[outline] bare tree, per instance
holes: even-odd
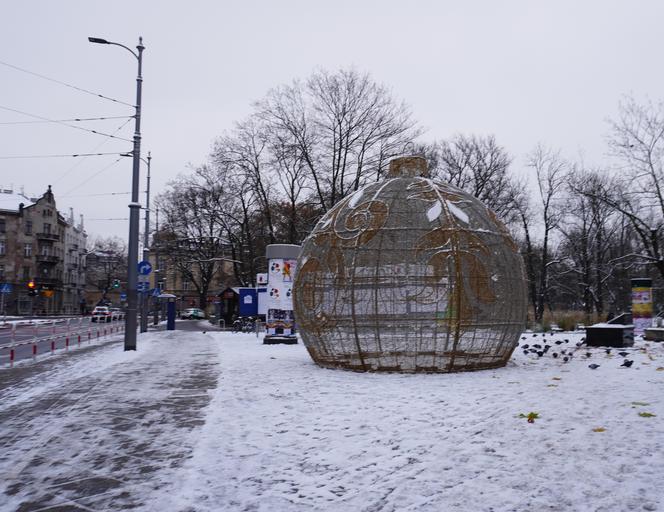
[[[640,241],[641,249],[632,256],[655,266],[661,276],[664,277],[664,257],[662,243],[664,228],[664,103],[654,104],[650,102],[640,105],[632,97],[627,97],[620,105],[618,119],[610,121],[611,130],[608,141],[613,154],[621,164],[620,177],[617,181],[617,186],[597,192],[596,196],[621,213],[629,220]]]
[[[170,184],[170,189],[157,198],[157,203],[165,218],[157,238],[160,250],[183,279],[191,283],[198,293],[200,308],[206,308],[207,296],[215,276],[223,267],[223,258],[227,257],[225,252],[228,246],[223,224],[218,221],[223,211],[222,206],[226,199],[226,193],[222,185],[210,180],[209,169],[204,167],[196,170],[190,177],[181,177]]]
[[[275,243],[275,230],[271,207],[272,183],[271,174],[267,168],[268,151],[266,130],[262,122],[255,116],[251,116],[247,120],[237,123],[235,129],[229,134],[221,137],[216,141],[211,159],[218,167],[242,176],[251,186],[251,190],[266,222],[270,243]]]
[[[537,296],[534,306],[536,322],[541,323],[548,291],[549,281],[548,276],[549,268],[553,262],[550,258],[551,252],[551,235],[558,226],[563,214],[561,199],[564,188],[567,169],[567,164],[556,151],[538,145],[528,156],[527,165],[535,174],[538,204],[538,217],[541,222],[542,238],[538,275]]]
[[[498,145],[493,135],[486,137],[457,135],[450,139],[435,143],[428,148],[421,148],[429,162],[432,175],[456,186],[478,198],[508,223],[516,213],[513,201],[513,180],[509,173],[511,159],[503,147]]]
[[[269,133],[279,134],[282,140],[287,140],[302,161],[313,191],[323,213],[338,201],[380,174],[391,156],[398,154],[421,133],[407,106],[394,100],[387,89],[373,81],[368,74],[361,74],[353,70],[342,70],[336,73],[316,72],[305,84],[298,82],[269,91],[266,98],[256,104],[258,115],[265,121]]]
[[[127,272],[127,247],[123,240],[117,237],[111,237],[107,238],[99,238],[94,241],[91,248],[86,255],[86,284],[98,290],[102,293],[102,298],[106,300],[108,292],[112,290],[114,282],[126,280]]]

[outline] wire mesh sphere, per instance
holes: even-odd
[[[428,179],[425,160],[417,156],[392,160],[387,179],[367,186],[341,201],[321,219],[303,245],[293,290],[295,317],[304,343],[314,361],[321,366],[365,371],[452,372],[500,367],[506,364],[524,327],[526,315],[526,291],[523,263],[516,246],[503,224],[478,199],[455,187]]]

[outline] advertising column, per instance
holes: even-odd
[[[266,254],[268,261],[266,300],[266,334],[263,343],[297,343],[292,299],[292,286],[296,270],[297,260],[301,246],[285,244],[271,244],[266,249]]]
[[[652,280],[648,278],[631,279],[632,293],[632,315],[635,334],[643,334],[646,328],[651,327],[653,309],[652,294]]]

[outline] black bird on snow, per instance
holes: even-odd
[[[529,354],[529,350],[528,352],[527,350],[523,352],[525,354],[523,355],[528,355]]]
[[[557,358],[558,357],[558,353],[554,352],[553,351],[552,356],[553,358]]]
[[[629,360],[625,359],[621,365],[623,367],[627,367],[627,368],[631,367],[634,361],[633,360]]]
[[[521,339],[524,340],[527,338],[524,336],[522,336]]]
[[[535,333],[533,333],[533,337],[537,337],[537,334]]]
[[[597,369],[597,368],[601,366],[598,364],[590,364],[588,367],[593,370]]]
[[[566,354],[566,350],[561,350],[561,354],[564,355]]]
[[[538,351],[537,353],[538,357],[542,357],[544,354],[544,352],[542,351]]]
[[[540,349],[543,347],[539,344],[534,344],[533,347],[536,348]]]
[[[556,340],[555,343],[557,345],[559,345],[563,343],[564,342],[560,340]]]
[[[537,349],[533,348],[529,349],[529,352],[532,353],[536,353],[537,351]]]
[[[624,358],[625,357],[628,355],[629,355],[629,353],[624,351],[622,351],[617,354]]]
[[[569,339],[564,339],[565,344],[566,343],[569,343]]]
[[[565,356],[564,358],[563,356],[563,360],[566,364],[569,360],[569,357]]]
[[[611,354],[611,349],[609,348],[605,350],[606,354],[609,355]]]
[[[524,344],[523,346],[522,344],[522,347],[524,350],[529,348],[529,345],[528,344]]]
[[[587,358],[590,358],[592,355],[592,353],[590,352],[588,352],[585,354]]]

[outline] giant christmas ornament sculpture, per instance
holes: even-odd
[[[526,298],[523,264],[516,246],[502,223],[477,199],[455,187],[427,179],[426,160],[417,156],[392,160],[387,179],[367,186],[341,201],[322,218],[303,245],[293,290],[295,315],[304,343],[315,362],[324,367],[335,367],[366,371],[447,372],[474,370],[504,366],[514,349],[525,322]]]

